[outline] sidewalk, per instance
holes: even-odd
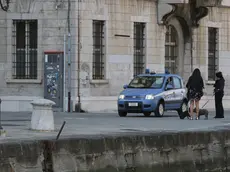
[[[113,113],[117,112],[117,96],[102,96],[100,97],[82,97],[81,101],[82,109],[86,111],[91,113],[94,112],[108,112]],[[17,99],[14,97],[6,96],[8,97],[1,96],[2,102],[2,111],[7,112],[15,112],[32,111],[32,107],[30,103],[34,100],[40,98],[38,97],[27,97],[27,99]],[[204,107],[210,110],[214,110],[215,106],[214,97],[210,96],[203,96],[200,102],[201,107],[205,104],[207,100],[210,100],[208,104]],[[230,110],[230,96],[226,95],[225,94],[223,101],[224,108]],[[67,98],[66,101],[66,105],[64,109],[67,111]],[[77,100],[73,100],[75,105],[76,102],[77,104]]]
[[[64,120],[66,124],[60,137],[69,137],[84,136],[88,137],[90,135],[108,135],[129,133],[148,132],[162,132],[173,131],[175,132],[186,131],[215,130],[222,128],[230,128],[230,115],[230,111],[227,111],[225,119],[213,119],[214,114],[215,113],[211,112],[209,120],[203,120],[203,117],[200,121],[182,120],[179,119],[176,113],[170,112],[166,113],[166,116],[162,118],[151,117],[149,118],[143,117],[143,114],[135,115],[128,115],[128,117],[124,118],[119,117],[116,113],[73,113],[62,113],[54,112],[55,122],[55,126],[56,130],[52,132],[42,132],[34,131],[30,130],[30,123],[31,113],[27,112],[28,113],[19,112],[21,113],[2,113],[2,124],[3,128],[7,133],[7,137],[0,137],[0,142],[12,140],[24,140],[51,139],[55,139],[61,126]]]
[[[82,98],[82,108],[88,112],[117,112],[117,97],[109,96],[107,97],[93,97],[85,98],[87,97]],[[208,100],[209,102],[203,107],[212,111],[215,110],[215,104],[214,97],[212,96],[203,96],[200,102],[200,107],[202,107]],[[230,96],[226,95],[225,94],[223,101],[223,105],[226,110],[230,110]]]

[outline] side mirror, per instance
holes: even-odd
[[[123,87],[125,90],[128,86],[129,85],[124,85]]]
[[[166,86],[166,90],[170,90],[173,89],[173,85],[169,84]]]

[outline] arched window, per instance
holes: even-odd
[[[174,74],[178,73],[178,35],[176,30],[173,25],[169,25],[168,27],[167,25],[167,29],[165,41],[165,68],[169,70],[170,73],[174,73]]]

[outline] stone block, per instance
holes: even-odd
[[[33,109],[31,121],[31,129],[36,130],[47,131],[54,130],[54,120],[52,106],[56,104],[53,101],[45,99],[38,99],[36,100],[35,100],[31,103],[33,107]]]

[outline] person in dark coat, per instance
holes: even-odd
[[[224,118],[224,111],[222,101],[224,94],[224,92],[225,80],[222,74],[222,72],[217,72],[216,75],[217,78],[214,85],[215,102],[216,116],[213,118]]]
[[[191,121],[193,118],[194,103],[196,106],[196,120],[200,119],[199,118],[199,102],[202,96],[203,96],[203,92],[204,86],[203,79],[201,75],[200,71],[197,67],[193,72],[192,76],[190,76],[188,81],[186,85],[187,89],[188,89],[188,93],[187,95],[190,102],[190,113],[189,113]]]

